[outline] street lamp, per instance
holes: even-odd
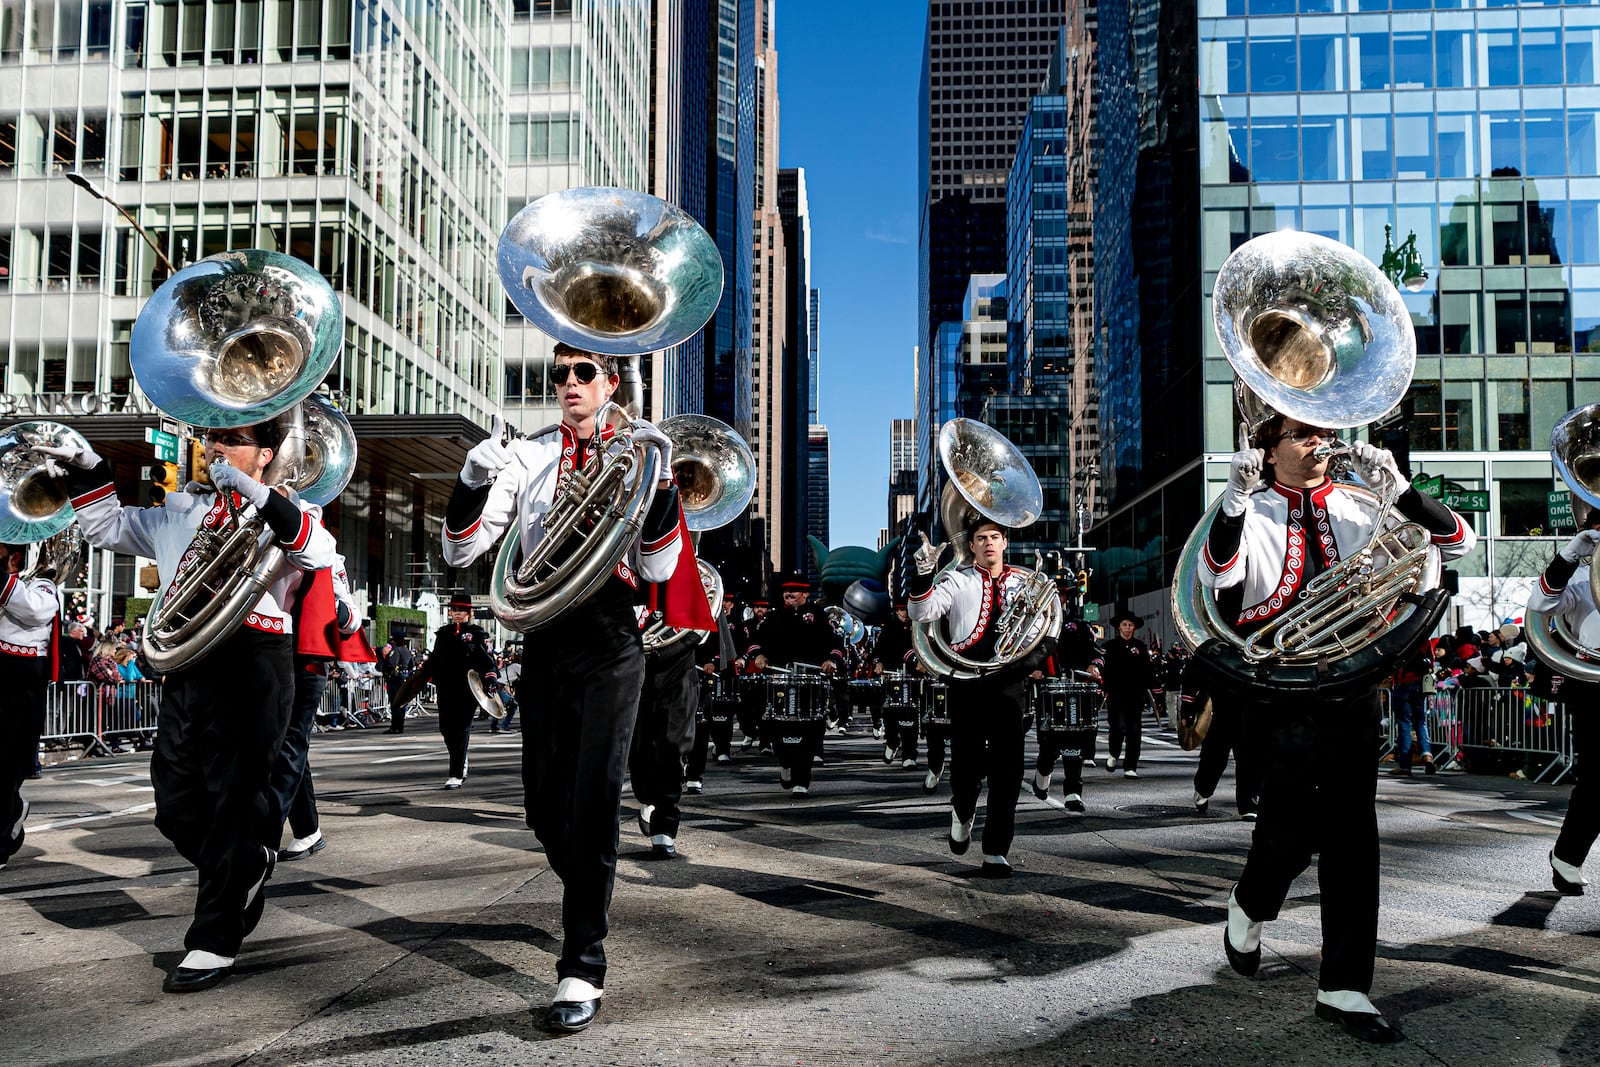
[[[1398,248],[1393,247],[1391,226],[1385,223],[1385,243],[1380,269],[1398,289],[1403,286],[1407,291],[1418,292],[1423,288],[1428,278],[1416,242],[1416,234],[1412,230]]]
[[[143,228],[132,214],[118,202],[96,188],[81,172],[72,171],[65,174],[68,180],[88,192],[96,198],[109,204],[119,212],[154,251],[158,261],[170,275],[177,272],[164,251],[151,235]]]

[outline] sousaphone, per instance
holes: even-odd
[[[1600,402],[1573,409],[1556,422],[1551,432],[1550,445],[1553,464],[1577,501],[1590,508],[1600,507]],[[1561,615],[1528,610],[1525,614],[1524,633],[1530,649],[1537,657],[1557,673],[1581,682],[1600,683],[1600,650],[1586,646]],[[1587,560],[1591,600],[1600,605],[1600,570],[1592,558]]]

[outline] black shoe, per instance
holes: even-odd
[[[311,845],[303,849],[281,849],[277,851],[276,857],[278,861],[295,861],[306,857],[325,848],[327,843],[326,837],[322,837]]]
[[[1086,804],[1078,797],[1069,795],[1063,802],[1065,808],[1070,811],[1081,813],[1086,812]]]
[[[947,839],[950,851],[955,855],[960,856],[966,854],[970,847],[971,841],[971,828],[969,824],[968,831],[968,837],[964,840],[959,841],[954,838],[953,834],[947,834]]]
[[[173,993],[196,992],[211,988],[219,984],[233,972],[232,965],[223,967],[198,969],[178,967],[165,978],[162,988],[164,992]]]
[[[1316,1017],[1336,1023],[1347,1033],[1364,1041],[1376,1044],[1396,1043],[1402,1039],[1401,1032],[1389,1023],[1379,1014],[1364,1012],[1348,1012],[1318,1001],[1315,1007]]]
[[[673,859],[679,856],[674,844],[651,843],[651,854],[653,858],[665,860]]]
[[[637,825],[642,835],[647,838],[652,836],[649,819],[646,814],[645,807],[642,806],[637,814]]]
[[[1013,875],[1013,870],[1009,863],[993,863],[985,861],[980,868],[980,876],[995,879],[1010,879]]]
[[[266,859],[266,865],[259,882],[254,888],[253,894],[247,899],[243,913],[244,936],[248,936],[256,928],[264,912],[265,900],[265,884],[272,876],[277,859],[277,851],[270,848],[262,848]],[[215,979],[219,982],[223,975]]]
[[[1228,936],[1226,924],[1224,924],[1224,944],[1226,956],[1231,967],[1234,971],[1242,976],[1249,977],[1254,975],[1259,967],[1261,954],[1259,946],[1253,952],[1245,953],[1234,948]]]
[[[542,1020],[542,1028],[553,1033],[574,1033],[587,1029],[594,1019],[600,1002],[598,998],[581,1001],[559,1001],[552,1004],[546,1011]]]

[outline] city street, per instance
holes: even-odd
[[[772,759],[745,754],[709,767],[704,795],[688,797],[677,861],[652,861],[625,799],[606,997],[594,1028],[582,1035],[552,1039],[535,1026],[551,995],[560,928],[559,889],[522,818],[518,737],[475,733],[466,788],[444,792],[445,750],[427,718],[398,738],[373,729],[317,735],[311,750],[328,848],[277,868],[263,921],[223,987],[184,997],[161,993],[161,976],[177,962],[194,897],[194,872],[154,830],[148,754],[57,763],[24,789],[33,802],[25,848],[0,875],[0,1062],[19,1065],[220,1064],[996,1064],[1579,1064],[1600,1062],[1600,896],[1558,898],[1545,859],[1566,804],[1566,788],[1451,773],[1379,781],[1384,903],[1373,1000],[1408,1036],[1398,1047],[1368,1047],[1313,1016],[1320,908],[1313,874],[1299,880],[1281,919],[1266,926],[1262,972],[1248,980],[1229,971],[1220,945],[1226,896],[1244,857],[1252,825],[1233,817],[1231,775],[1203,818],[1191,806],[1194,758],[1151,729],[1138,781],[1086,768],[1088,814],[1061,810],[1059,767],[1050,805],[1023,791],[1012,881],[977,879],[978,848],[957,859],[946,848],[948,780],[931,799],[918,788],[923,772],[887,766],[859,720],[850,738],[832,739],[808,799],[779,791]]]

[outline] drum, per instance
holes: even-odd
[[[819,675],[774,675],[768,679],[766,691],[766,718],[780,722],[808,722],[825,720],[831,700],[831,680]]]
[[[920,710],[923,700],[924,685],[927,680],[925,676],[909,673],[885,672],[880,679],[884,690],[884,707],[914,707]]]
[[[951,724],[947,683],[940,681],[928,681],[924,687],[922,706],[924,726],[933,726],[949,728]]]
[[[1074,681],[1068,678],[1048,678],[1034,685],[1031,692],[1032,710],[1039,732],[1063,732],[1094,729],[1097,725],[1101,693],[1093,683]]]
[[[884,683],[880,678],[859,678],[849,680],[848,685],[850,706],[870,709],[881,704],[883,699]]]

